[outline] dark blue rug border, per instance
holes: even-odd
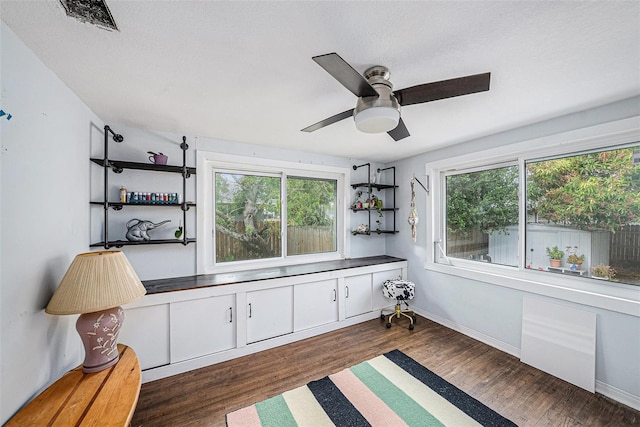
[[[484,426],[491,427],[518,427],[515,423],[504,417],[442,378],[400,351],[396,349],[383,355],[446,399],[472,418]]]

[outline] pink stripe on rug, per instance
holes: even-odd
[[[240,409],[236,411],[230,413],[226,415],[227,421],[227,425],[231,425],[241,427],[251,427],[260,426],[261,422],[255,405],[251,405],[251,406]]]
[[[375,394],[354,375],[348,368],[336,374],[328,376],[345,396],[372,426],[408,426],[405,422]]]

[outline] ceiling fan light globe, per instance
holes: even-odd
[[[381,107],[373,107],[357,112],[354,116],[355,125],[359,131],[366,133],[384,133],[396,128],[400,118],[400,113],[397,108],[380,106]]]

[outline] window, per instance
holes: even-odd
[[[337,185],[336,180],[298,177],[287,177],[287,255],[297,255],[327,252],[335,252],[337,247],[336,213]]]
[[[239,163],[246,158],[199,152],[198,169],[204,169],[204,176],[198,175],[199,212],[202,207],[205,213],[199,219],[198,247],[198,271],[203,273],[233,269],[250,262],[253,266],[284,265],[296,262],[342,258],[345,237],[344,202],[346,169],[305,165],[305,170],[300,170],[300,165],[286,162],[252,159],[253,164]]]
[[[280,176],[269,176],[236,172],[226,172],[216,171],[215,176],[215,210],[214,221],[216,233],[215,242],[215,254],[217,263],[280,257],[282,251],[280,225],[281,221],[280,203],[281,181]]]
[[[462,170],[440,169],[439,176],[440,187],[439,234],[435,234],[434,261],[461,267],[476,267],[488,270],[507,266],[515,270],[527,270],[587,280],[606,278],[610,283],[640,285],[640,145],[636,142],[620,146],[558,154],[543,158],[523,155],[516,161],[489,166],[473,165]]]
[[[526,267],[552,272],[608,279],[640,285],[640,164],[634,163],[633,156],[634,149],[640,154],[640,145],[621,149],[606,150],[537,161],[526,161],[527,188],[526,221]]]
[[[446,256],[451,257],[516,266],[518,261],[506,255],[514,249],[517,254],[518,192],[518,167],[513,165],[480,170],[447,174],[445,179],[446,209]],[[514,236],[516,244],[511,248],[506,242],[513,239]]]

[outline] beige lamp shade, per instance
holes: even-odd
[[[49,314],[60,315],[91,313],[119,306],[133,301],[143,296],[147,291],[122,251],[97,251],[80,254],[76,256],[44,311]]]

